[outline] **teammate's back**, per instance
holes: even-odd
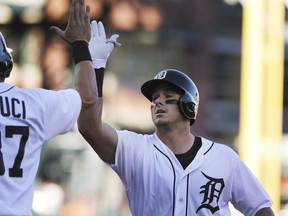
[[[38,88],[30,89],[24,89],[5,83],[5,78],[9,77],[11,71],[13,66],[13,60],[10,52],[6,45],[3,35],[0,32],[0,216],[7,216],[18,215],[25,216],[32,215],[31,212],[34,188],[34,182],[37,172],[40,158],[41,148],[43,143],[54,136],[68,132],[75,123],[79,114],[81,107],[81,99],[78,92],[74,89],[70,89],[55,91]]]

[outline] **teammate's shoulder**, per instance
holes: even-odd
[[[43,97],[59,97],[61,95],[66,96],[64,95],[70,96],[74,95],[75,96],[80,97],[80,94],[76,90],[71,88],[67,89],[57,90],[53,90],[42,88],[26,88],[28,89],[23,89],[23,92],[27,94],[29,94],[36,97],[40,97],[44,99]],[[46,99],[47,101],[47,98]]]
[[[4,82],[0,82],[0,91],[6,91],[10,89],[11,87],[15,88],[13,87],[17,87],[9,83]]]

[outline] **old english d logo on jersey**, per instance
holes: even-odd
[[[164,79],[166,77],[167,71],[162,71],[158,73],[154,78],[155,79]]]
[[[197,213],[200,209],[205,208],[209,209],[210,210],[212,214],[219,210],[219,207],[218,202],[224,187],[225,187],[224,181],[221,177],[220,179],[213,178],[209,176],[202,172],[202,173],[208,180],[206,184],[200,187],[200,189],[202,189],[199,194],[203,194],[203,200],[201,204],[198,208],[196,212]]]

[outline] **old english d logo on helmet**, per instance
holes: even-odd
[[[167,70],[160,71],[153,79],[146,82],[141,86],[141,91],[146,98],[151,101],[152,101],[152,95],[156,86],[162,83],[169,83],[174,85],[181,89],[183,93],[180,98],[179,102],[182,114],[187,118],[190,119],[190,123],[191,125],[195,122],[197,114],[199,102],[199,93],[197,88],[193,81],[187,75],[180,71],[173,69],[165,69]]]
[[[165,70],[160,72],[153,78],[156,79],[164,79],[166,77],[167,71]]]
[[[0,31],[0,75],[6,78],[10,76],[10,73],[13,67],[13,59],[11,53],[9,52],[13,51],[7,47],[6,44],[4,37]]]

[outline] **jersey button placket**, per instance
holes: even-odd
[[[176,200],[175,211],[174,215],[176,216],[181,215],[185,215],[186,209],[186,205],[187,181],[187,177],[185,174],[182,178],[181,175],[179,181],[176,185]]]

